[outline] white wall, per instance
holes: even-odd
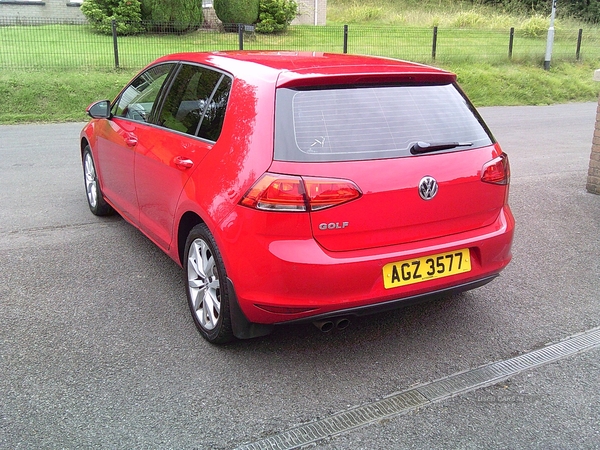
[[[315,10],[316,12],[316,25],[326,25],[326,14],[327,0],[297,0],[298,5],[299,14],[291,24],[315,25]],[[315,4],[317,8],[315,9]]]
[[[45,0],[41,1],[13,0],[0,0],[0,18],[16,18],[20,17],[24,18],[49,19],[79,19],[83,20],[84,16],[80,10],[81,1],[70,0]]]

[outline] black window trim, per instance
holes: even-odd
[[[40,0],[24,1],[26,0],[0,0],[0,4],[12,5],[29,6],[44,6],[46,5],[46,1]]]

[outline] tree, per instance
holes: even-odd
[[[157,28],[164,32],[166,26],[176,32],[180,32],[201,27],[203,22],[202,0],[142,0],[142,18],[153,23],[153,28]]]
[[[139,0],[85,0],[81,6],[81,10],[94,30],[104,34],[112,34],[112,21],[115,21],[117,33],[122,35],[139,33],[144,30],[141,24],[141,4]]]
[[[259,21],[257,24],[256,29],[258,32],[267,33],[281,32],[286,30],[288,26],[296,16],[298,11],[298,6],[295,0],[260,0],[260,6]]]
[[[600,0],[571,0],[567,1],[570,13],[587,21],[591,22],[596,23],[600,22]]]
[[[259,0],[214,0],[213,3],[216,14],[223,24],[253,24],[257,22],[259,15]]]

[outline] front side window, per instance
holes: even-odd
[[[227,100],[230,83],[228,77],[219,72],[199,66],[184,64],[177,74],[170,88],[159,116],[158,125],[177,131],[214,141],[218,138],[222,123],[222,117],[220,124],[218,116],[219,105],[223,104],[223,115]]]
[[[277,90],[276,114],[275,159],[287,161],[353,161],[411,156],[411,148],[420,142],[435,145],[458,143],[463,144],[455,149],[473,148],[491,144],[492,140],[467,101],[453,84],[440,85],[423,85],[352,87],[313,90],[281,89]]]
[[[162,86],[171,70],[175,64],[160,64],[147,70],[134,79],[128,87],[123,92],[113,107],[113,116],[122,117],[136,121],[145,122],[149,120]]]

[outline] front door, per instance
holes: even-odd
[[[160,91],[174,64],[161,64],[145,71],[133,80],[122,92],[112,108],[112,118],[103,124],[104,128],[99,130],[97,150],[99,166],[102,170],[100,176],[104,193],[125,218],[137,225],[139,221],[139,206],[137,197],[134,173],[135,161],[135,154],[140,151],[139,136],[145,134],[146,130],[154,126],[148,124]]]

